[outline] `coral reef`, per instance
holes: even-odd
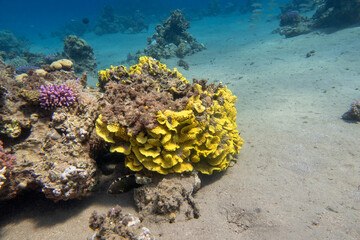
[[[322,1],[322,0],[316,1],[309,1],[308,5],[311,9],[316,6],[318,8],[311,18],[305,17],[299,14],[294,14],[302,7],[307,6],[301,1],[296,1],[292,4],[282,8],[282,12],[280,24],[281,28],[276,29],[274,32],[276,32],[287,37],[293,37],[301,34],[305,34],[318,29],[329,28],[340,28],[356,24],[360,22],[360,17],[359,13],[360,9],[360,2],[356,0],[343,1],[333,0]]]
[[[144,55],[152,57],[157,59],[166,58],[177,57],[182,58],[187,55],[191,55],[202,50],[206,49],[204,45],[198,42],[187,30],[190,26],[190,22],[186,20],[181,10],[174,10],[176,11],[171,11],[171,15],[168,19],[164,20],[162,24],[158,24],[155,28],[157,32],[148,38],[148,43],[147,47],[143,50],[137,52],[134,56],[130,55],[131,56],[129,60],[137,61],[139,57]]]
[[[99,106],[97,100],[101,95],[95,91],[85,88],[74,73],[64,70],[54,70],[48,72],[43,69],[30,70],[19,79],[15,74],[13,68],[0,64],[0,85],[7,90],[3,97],[3,103],[0,107],[0,138],[4,144],[4,149],[16,157],[16,164],[12,169],[8,184],[4,184],[0,192],[0,199],[6,199],[13,198],[20,191],[26,189],[35,189],[43,192],[46,197],[56,201],[84,197],[96,182],[95,174],[96,170],[95,162],[90,156],[89,142],[92,135]],[[70,88],[77,98],[62,99],[59,95],[59,103],[49,101],[49,105],[41,98],[40,86],[57,86],[69,94]],[[54,108],[50,111],[45,110],[42,106],[49,108],[60,105],[60,101],[67,105],[70,100],[71,106]],[[50,91],[50,88],[43,87],[43,91]],[[38,70],[46,72],[46,74],[38,74]]]
[[[4,51],[7,54],[12,54],[10,53],[19,54],[21,51],[22,46],[23,48],[23,43],[17,39],[13,33],[9,31],[0,31],[0,51]]]
[[[40,69],[41,66],[49,64],[55,61],[56,60],[60,59],[60,55],[59,54],[51,55],[47,55],[40,53],[32,53],[26,50],[25,50],[15,56],[11,57],[9,55],[5,55],[4,57],[7,65],[9,65],[13,66],[18,74],[25,73],[32,69]]]
[[[297,11],[292,11],[284,14],[279,18],[281,18],[280,25],[282,27],[277,29],[273,32],[277,32],[281,35],[283,35],[287,38],[294,37],[300,35],[309,33],[312,31],[311,24],[311,20],[308,18],[299,14]]]
[[[163,221],[172,222],[189,220],[195,218],[199,218],[200,214],[199,210],[193,196],[200,187],[201,182],[196,172],[191,172],[193,173],[178,175],[180,174],[171,174],[164,177],[153,177],[153,183],[145,185],[134,190],[134,196],[135,202],[140,213],[146,221],[151,220],[156,222]]]
[[[360,22],[360,2],[357,0],[337,1],[339,0],[327,0],[324,4],[320,5],[316,12],[312,17],[313,21],[313,28],[337,27],[345,27],[351,25],[356,24]]]
[[[101,115],[96,121],[96,131],[99,136],[111,144],[110,151],[126,154],[126,166],[135,172],[143,170],[157,172],[162,174],[179,173],[195,169],[205,174],[212,174],[214,170],[221,171],[228,167],[233,155],[238,154],[243,142],[239,135],[236,124],[236,111],[234,104],[237,99],[226,86],[212,84],[207,85],[206,80],[196,81],[191,85],[176,69],[172,71],[155,59],[147,57],[141,57],[138,64],[130,67],[128,72],[124,66],[115,67],[99,72],[99,86],[105,91],[104,106],[100,111]]]
[[[344,120],[348,121],[352,121],[357,122],[355,121],[360,121],[360,102],[358,101],[354,102],[353,102],[350,107],[350,110],[343,114],[342,117]]]
[[[100,215],[95,212],[90,216],[89,222],[89,227],[96,233],[90,238],[94,240],[111,239],[136,240],[154,240],[155,238],[151,233],[149,229],[144,226],[141,222],[139,218],[131,214],[123,214],[120,206],[117,206],[108,211],[106,215],[104,214]]]
[[[66,58],[72,60],[75,64],[75,72],[78,73],[82,73],[86,71],[95,74],[96,64],[96,59],[95,59],[93,50],[91,46],[89,46],[85,40],[73,35],[69,35],[69,36],[64,38],[64,46],[63,51],[64,49],[63,56]]]
[[[298,11],[294,10],[285,13],[280,16],[281,20],[280,21],[280,26],[286,26],[290,25],[291,26],[298,25],[301,20],[302,17]]]

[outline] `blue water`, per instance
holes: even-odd
[[[125,1],[107,0],[103,1],[95,0],[87,0],[81,1],[65,0],[59,1],[37,0],[32,1],[22,0],[12,0],[14,1],[0,0],[0,30],[10,30],[18,36],[25,36],[30,37],[35,34],[41,34],[46,35],[57,30],[66,23],[72,20],[80,20],[85,17],[89,19],[90,23],[94,23],[100,15],[101,11],[104,6],[111,6],[115,9],[117,14],[122,15],[128,15],[138,10],[146,16],[166,14],[171,10],[180,9],[194,9],[198,11],[204,10],[209,4],[209,0],[198,1],[184,0],[175,0],[171,1],[161,0],[144,1],[140,0],[129,0]],[[240,7],[245,4],[245,0],[234,1],[228,0],[222,0],[218,3],[223,7],[229,2],[234,2]],[[279,4],[289,2],[287,0],[277,1]]]

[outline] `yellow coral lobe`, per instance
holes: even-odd
[[[130,134],[129,136],[127,133],[127,131],[125,127],[121,126],[120,125],[118,129],[115,133],[115,136],[119,138],[120,138],[125,141],[129,141]]]
[[[199,155],[195,155],[190,158],[191,162],[196,163],[200,161],[200,159]]]
[[[191,124],[183,127],[180,132],[181,133],[181,137],[180,142],[183,142],[195,139],[196,138],[198,134],[202,132],[202,129],[197,127],[197,122],[195,122]]]
[[[172,136],[172,134],[170,133],[168,133],[162,138],[161,143],[163,145],[164,145],[171,140]]]
[[[149,130],[149,132],[157,135],[160,137],[162,135],[166,135],[168,133],[166,129],[165,128],[161,126],[158,126],[153,129]]]
[[[173,167],[174,171],[174,172],[179,173],[187,172],[192,171],[194,167],[193,167],[191,163],[183,162],[185,163],[178,164]]]
[[[194,107],[197,112],[200,113],[204,112],[206,108],[201,103],[197,102],[198,103],[194,103]]]
[[[135,171],[139,171],[143,170],[143,165],[137,160],[135,156],[131,158],[132,157],[127,156],[127,157],[125,161],[125,166],[129,168],[131,170],[137,172]]]
[[[107,125],[107,130],[113,133],[114,133],[120,130],[120,128],[119,124],[111,124]]]
[[[143,156],[148,157],[155,158],[160,155],[161,149],[159,147],[153,148],[147,148],[145,144],[145,147],[141,148],[139,148],[139,151]]]
[[[96,132],[99,137],[103,138],[106,142],[115,143],[115,142],[109,131],[108,131],[106,123],[104,123],[101,119],[101,114],[96,121],[95,128],[96,126]]]
[[[159,139],[155,138],[157,139],[151,138],[147,140],[147,143],[153,146],[161,147],[161,141],[160,143]]]
[[[179,147],[180,146],[176,144],[171,142],[168,142],[164,145],[163,146],[166,151],[176,151]]]
[[[166,168],[171,168],[177,164],[178,162],[175,157],[170,154],[166,154],[163,158],[163,161],[161,163],[161,167]]]
[[[146,143],[148,138],[146,137],[144,132],[140,132],[137,136],[136,139],[140,144],[144,144]]]
[[[112,145],[110,148],[110,152],[115,152],[122,153],[126,155],[129,155],[131,152],[131,145],[127,143],[128,144],[120,145]]]

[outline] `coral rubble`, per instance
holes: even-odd
[[[4,143],[4,149],[11,151],[17,163],[11,170],[10,183],[2,186],[4,191],[0,191],[0,199],[8,199],[13,197],[22,190],[30,188],[42,191],[46,197],[56,200],[64,200],[83,197],[92,187],[96,181],[95,176],[96,166],[89,154],[89,140],[92,134],[99,106],[97,100],[100,94],[85,88],[82,83],[73,72],[64,70],[48,70],[40,69],[41,73],[36,70],[31,70],[19,77],[15,75],[11,67],[0,64],[0,85],[6,89],[0,108],[0,138]]]
[[[126,155],[125,165],[133,171],[139,171],[143,170],[157,172],[162,174],[187,172],[195,169],[205,174],[212,174],[214,170],[221,171],[228,167],[233,155],[238,154],[243,142],[236,127],[236,111],[234,104],[237,99],[225,86],[212,84],[207,85],[206,80],[196,81],[192,85],[175,69],[171,71],[158,61],[149,57],[141,57],[138,64],[127,69],[123,66],[113,67],[99,72],[99,86],[105,91],[104,106],[100,111],[100,115],[96,122],[96,131],[98,135],[111,145],[110,151],[122,153]]]
[[[120,206],[117,206],[108,211],[106,215],[104,214],[100,215],[95,212],[92,214],[89,220],[89,227],[96,233],[90,238],[94,240],[111,239],[137,240],[154,240],[155,238],[151,233],[149,229],[144,226],[141,222],[139,218],[134,215],[130,214],[123,214]]]

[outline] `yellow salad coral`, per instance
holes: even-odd
[[[205,174],[212,174],[214,170],[223,171],[228,167],[233,155],[238,154],[244,142],[239,136],[236,124],[236,110],[234,104],[237,100],[236,96],[232,95],[231,91],[222,85],[206,84],[206,80],[195,81],[191,85],[175,68],[172,72],[165,65],[154,59],[147,57],[141,57],[138,65],[131,66],[128,72],[125,67],[113,67],[99,73],[99,81],[105,92],[105,106],[96,122],[96,131],[98,135],[111,145],[110,151],[122,153],[126,155],[125,165],[134,171],[148,170],[157,172],[161,174],[180,173],[195,169]]]

